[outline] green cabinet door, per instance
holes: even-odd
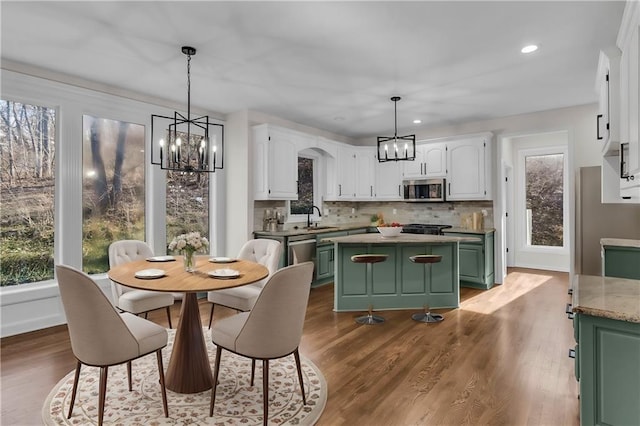
[[[640,248],[621,246],[604,246],[604,276],[634,279],[640,279]]]
[[[461,242],[459,250],[460,266],[460,286],[487,289],[491,288],[494,284],[495,273],[494,272],[494,232],[489,232],[482,234],[470,232],[469,233],[459,232],[447,232],[445,229],[444,234],[448,236],[465,237],[472,237],[480,239],[476,242]]]
[[[333,244],[328,245],[318,246],[316,252],[316,269],[315,267],[316,275],[315,280],[317,284],[328,280],[332,280],[334,275],[334,248]]]
[[[580,417],[582,426],[599,425],[640,425],[640,324],[579,314],[579,345]]]

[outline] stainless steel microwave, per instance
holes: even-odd
[[[404,196],[404,201],[423,202],[442,202],[446,201],[445,192],[445,181],[444,177],[439,179],[403,180]]]

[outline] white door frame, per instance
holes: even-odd
[[[513,218],[515,243],[514,248],[514,266],[570,272],[571,223],[570,218],[569,170],[568,151],[568,143],[561,145],[547,145],[536,147],[515,145],[514,154],[517,159],[514,163],[515,167],[514,194],[514,211]],[[525,182],[525,157],[533,155],[540,155],[558,153],[563,153],[563,247],[538,247],[529,245],[526,240],[526,203],[524,186]],[[568,142],[566,131],[564,137]]]

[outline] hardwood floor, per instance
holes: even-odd
[[[357,313],[333,313],[333,286],[329,285],[312,290],[300,352],[318,366],[326,378],[329,392],[326,408],[317,425],[579,425],[578,386],[573,374],[573,361],[567,357],[568,349],[574,346],[572,324],[563,313],[567,302],[568,274],[524,269],[511,269],[505,284],[486,291],[463,288],[461,308],[454,310],[439,310],[446,320],[436,324],[422,324],[410,320],[411,311],[386,311],[381,313],[387,320],[384,324],[373,326],[358,325],[353,320]],[[1,425],[41,425],[41,407],[48,392],[60,379],[75,367],[75,360],[71,352],[66,327],[62,326],[1,339]],[[150,319],[167,326],[165,311],[150,314]],[[209,305],[204,299],[200,301],[203,324],[208,322]],[[216,307],[218,317],[232,315],[233,311]],[[178,302],[171,310],[176,324],[180,306]]]

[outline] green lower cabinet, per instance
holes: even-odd
[[[457,243],[440,244],[338,244],[337,261],[337,274],[335,294],[335,311],[366,310],[370,303],[374,309],[418,309],[427,304],[432,308],[459,307],[459,291],[457,267]],[[369,265],[351,262],[351,256],[366,253],[386,254],[388,257],[386,261]],[[440,263],[423,265],[411,262],[409,257],[418,254],[441,254],[443,259]]]
[[[484,234],[456,232],[448,232],[444,231],[446,236],[469,237],[475,237],[481,240],[477,242],[461,242],[459,250],[459,263],[460,285],[464,287],[468,287],[484,289],[490,289],[494,284],[495,279],[494,268],[494,232],[489,232]]]
[[[580,422],[582,426],[599,425],[640,425],[640,324],[580,314],[578,320],[579,343],[576,347],[580,388]]]
[[[640,279],[640,248],[620,246],[603,246],[604,256],[604,276],[634,279]]]
[[[322,284],[333,281],[334,274],[335,256],[335,250],[333,244],[318,246],[316,250],[316,263],[315,272],[316,274],[314,284]]]

